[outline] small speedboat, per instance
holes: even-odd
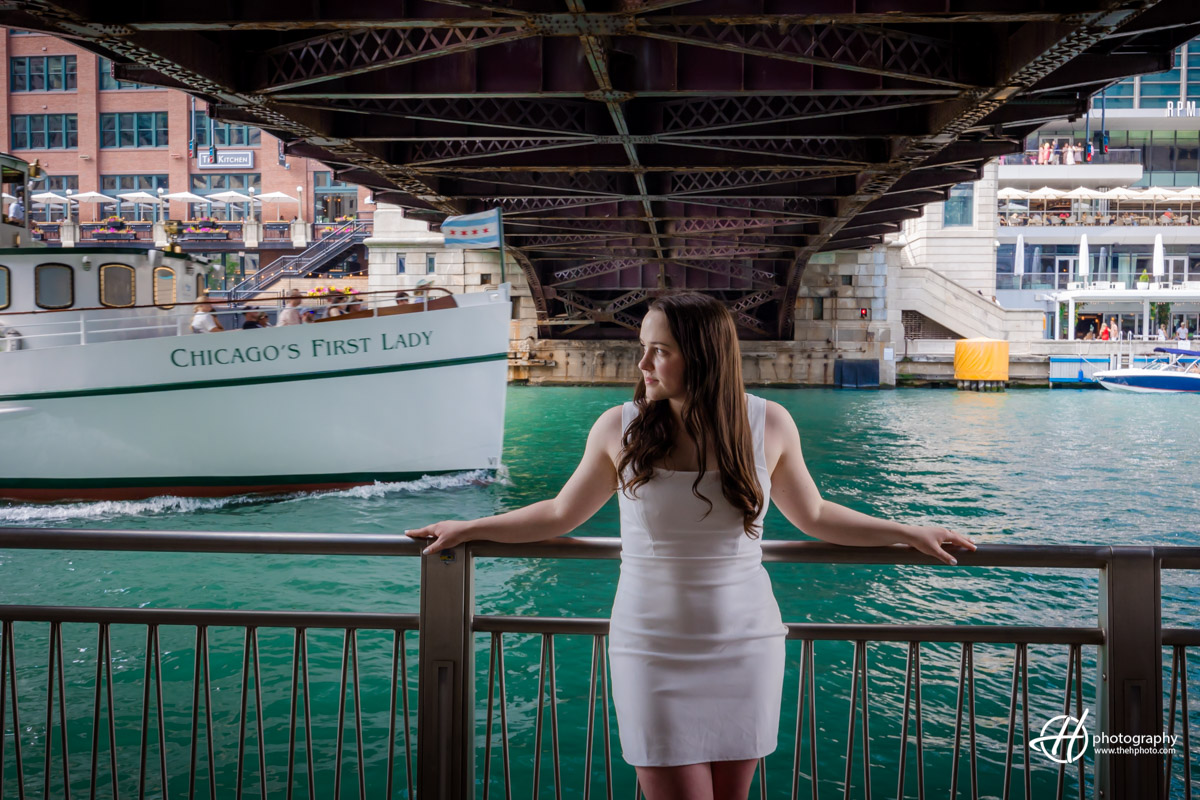
[[[1161,356],[1146,366],[1099,371],[1092,376],[1104,388],[1116,391],[1155,393],[1200,392],[1200,352],[1182,349],[1159,347],[1153,351]]]

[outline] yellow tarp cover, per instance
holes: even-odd
[[[954,367],[955,380],[1007,381],[1009,376],[1009,345],[1007,341],[982,338],[956,340],[955,346]]]

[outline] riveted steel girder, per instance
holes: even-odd
[[[869,8],[843,1],[817,11],[799,0],[486,0],[344,0],[300,7],[290,0],[220,5],[82,0],[10,0],[0,4],[0,23],[62,35],[115,61],[117,76],[188,89],[209,102],[214,117],[264,127],[285,140],[288,152],[324,160],[339,177],[372,187],[378,200],[398,203],[435,226],[445,214],[503,208],[510,254],[528,279],[539,318],[571,321],[543,335],[632,336],[643,304],[662,292],[692,287],[727,302],[744,336],[790,338],[796,295],[808,259],[819,251],[870,246],[960,182],[977,179],[987,159],[1019,150],[1022,138],[1043,121],[1086,111],[1088,96],[1118,77],[1166,69],[1174,46],[1200,33],[1200,13],[1193,0],[1073,0],[1053,7],[1039,0],[946,0],[933,11],[925,0],[886,0]]]

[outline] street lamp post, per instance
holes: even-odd
[[[256,213],[254,207],[254,202],[255,188],[251,185],[248,189],[248,193],[251,199],[249,206],[249,220],[254,223],[257,219]]]
[[[298,198],[298,217],[301,222],[306,222],[306,217],[304,213],[305,207],[303,197],[304,187],[299,185],[296,187]]]
[[[157,213],[157,220],[161,222],[166,216],[163,207],[163,196],[165,192],[164,188],[160,186],[157,189],[158,200]]]
[[[68,200],[67,206],[67,210],[66,219],[69,222],[73,220],[72,206],[70,201],[73,194],[73,189],[67,188],[65,192]]]

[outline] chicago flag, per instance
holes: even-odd
[[[445,247],[452,248],[483,249],[500,247],[500,209],[496,208],[489,211],[475,214],[446,218],[442,224],[441,230],[445,238]]]

